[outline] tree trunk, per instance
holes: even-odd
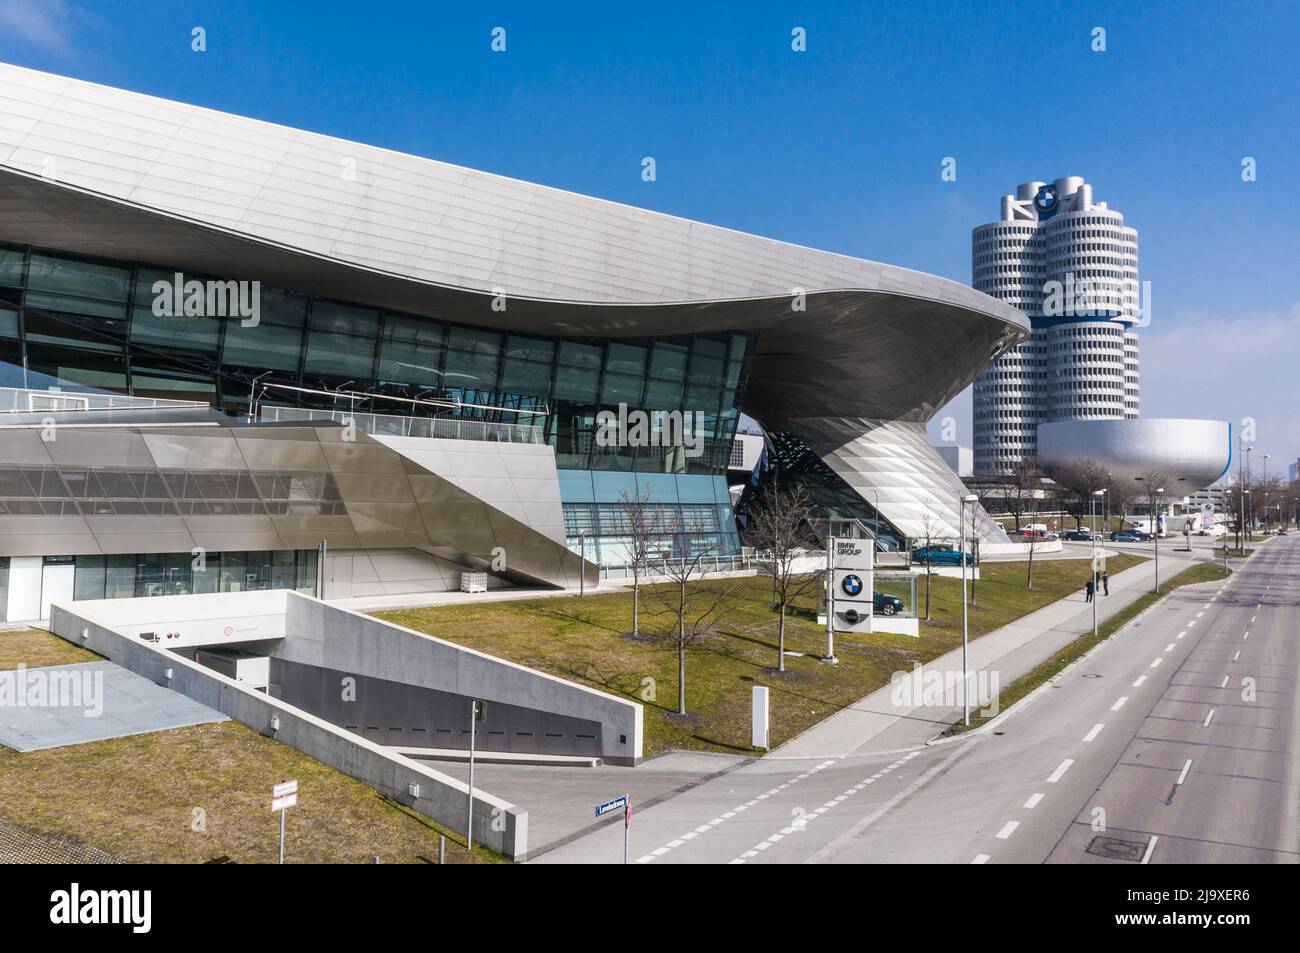
[[[927,565],[926,577],[925,610],[925,619],[927,622],[931,621],[931,573]]]
[[[785,602],[783,599],[780,604],[779,615],[778,644],[778,672],[784,672],[784,650],[786,623],[786,609]]]
[[[1035,548],[1034,544],[1031,540],[1028,558],[1027,585],[1027,589],[1032,590],[1032,581],[1033,559]]]
[[[639,637],[639,575],[634,573],[633,599],[632,616],[632,633],[633,637]]]

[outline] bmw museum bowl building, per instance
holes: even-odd
[[[463,570],[487,573],[487,585],[570,586],[626,561],[626,496],[655,507],[665,554],[691,547],[724,558],[741,547],[725,477],[739,414],[754,417],[769,439],[765,472],[805,480],[823,514],[899,539],[957,534],[960,482],[927,443],[924,424],[998,353],[1027,336],[1028,320],[1012,306],[940,277],[792,245],[413,156],[8,65],[0,69],[0,619],[42,619],[54,600],[292,587],[340,598],[458,588]],[[1005,539],[982,511],[983,533]]]

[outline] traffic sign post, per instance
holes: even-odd
[[[273,798],[271,804],[271,810],[280,812],[280,829],[279,862],[283,866],[285,853],[285,815],[288,808],[297,805],[298,784],[297,780],[290,780],[273,785]]]
[[[468,796],[467,835],[467,848],[472,852],[473,842],[472,838],[474,789],[474,774],[476,723],[485,720],[486,707],[485,703],[479,700],[471,700],[471,734],[469,754]]]
[[[624,814],[623,863],[627,864],[629,860],[629,833],[631,813],[630,796],[626,794],[595,806],[595,817],[602,817],[622,807]]]

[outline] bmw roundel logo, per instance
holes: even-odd
[[[844,577],[841,582],[841,587],[845,594],[851,597],[856,597],[863,591],[863,584],[861,578],[854,574],[849,574]]]
[[[1048,185],[1040,188],[1034,200],[1035,207],[1041,213],[1049,213],[1055,210],[1058,202],[1058,194],[1056,190],[1053,186]]]

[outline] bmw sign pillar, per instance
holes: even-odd
[[[828,606],[828,623],[832,629],[848,632],[871,632],[873,628],[874,588],[874,541],[854,538],[842,538],[834,540],[833,553],[834,565],[830,589],[830,600]]]

